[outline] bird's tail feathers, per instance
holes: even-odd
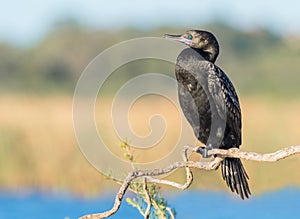
[[[251,194],[248,183],[249,178],[246,172],[240,159],[238,158],[225,158],[222,162],[222,176],[225,181],[226,181],[227,185],[231,190],[233,192],[237,192],[235,193],[239,194],[242,199],[247,198],[249,198]]]

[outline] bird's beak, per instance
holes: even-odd
[[[181,35],[177,35],[165,34],[164,37],[165,39],[169,39],[181,42],[187,45],[190,45],[192,41],[191,39],[188,39],[184,37]]]

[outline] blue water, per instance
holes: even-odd
[[[223,193],[207,192],[191,190],[173,194],[166,195],[169,204],[176,209],[177,215],[176,219],[196,219],[200,218],[211,219],[251,219],[256,218],[271,219],[284,218],[289,219],[300,218],[300,188],[286,188],[278,191],[265,193],[259,196],[252,196],[251,200],[242,201],[229,193]],[[84,199],[65,193],[53,195],[45,193],[35,192],[31,192],[24,194],[2,191],[0,194],[0,219],[14,218],[31,219],[51,219],[55,218],[62,219],[71,218],[69,219],[77,218],[85,214],[100,211],[104,211],[112,207],[114,199],[113,195],[107,195],[92,199]],[[110,218],[115,219],[122,219],[126,218],[135,219],[142,218],[137,211],[125,202],[123,202],[119,212]]]

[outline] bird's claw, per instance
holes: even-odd
[[[210,145],[209,146],[201,147],[198,148],[196,152],[201,154],[203,158],[208,158],[212,156],[213,155],[209,155],[208,152],[209,151],[214,148]]]

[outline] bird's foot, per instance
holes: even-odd
[[[210,144],[209,146],[201,147],[198,148],[196,152],[201,154],[203,158],[209,158],[213,155],[209,155],[208,152],[208,151],[213,149],[213,148]]]

